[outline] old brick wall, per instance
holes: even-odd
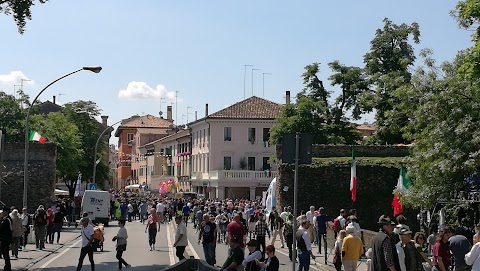
[[[350,176],[351,146],[345,146],[324,146],[314,146],[314,152],[321,149],[325,157],[328,152],[333,157],[319,158],[314,158],[312,165],[300,165],[298,177],[298,215],[301,211],[308,212],[309,206],[324,207],[332,220],[337,216],[341,208],[348,209],[355,208],[358,212],[359,221],[362,228],[376,231],[379,227],[376,223],[380,215],[385,214],[392,216],[394,211],[391,205],[393,197],[392,193],[398,179],[400,165],[405,162],[405,157],[408,153],[408,149],[393,147],[372,147],[372,152],[368,153],[368,148],[362,146],[361,153],[363,157],[359,157],[359,147],[356,147],[357,159],[357,201],[352,204],[350,189]],[[294,164],[279,164],[277,178],[277,209],[286,206],[293,206]],[[418,227],[416,219],[416,210],[409,210],[405,213],[410,224],[415,231]],[[284,189],[285,185],[289,188],[285,193]],[[392,157],[385,157],[388,153]]]
[[[51,202],[54,192],[56,164],[56,144],[52,143],[41,144],[37,143],[30,143],[29,148],[29,173],[27,194],[29,212],[33,212],[41,204],[48,206]],[[1,183],[0,200],[7,206],[14,206],[18,209],[21,209],[23,204],[23,189],[24,143],[5,143],[4,160],[3,162],[4,166],[1,170],[0,176],[4,179],[5,183]]]

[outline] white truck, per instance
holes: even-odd
[[[90,219],[95,223],[101,223],[108,227],[110,216],[110,201],[111,197],[109,192],[105,191],[93,190],[86,190],[83,196],[81,206],[82,213],[87,212]]]

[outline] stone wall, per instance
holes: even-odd
[[[29,212],[34,212],[40,203],[49,206],[52,197],[54,197],[56,164],[56,144],[52,143],[41,144],[32,142],[29,146],[29,173],[27,195],[27,200]],[[3,167],[0,172],[0,176],[5,182],[1,183],[0,200],[7,206],[14,206],[18,209],[21,209],[23,204],[23,180],[24,176],[23,172],[24,160],[24,143],[5,143]]]
[[[355,146],[357,166],[357,201],[352,204],[350,188],[349,190],[351,171],[350,167],[351,159],[351,146],[313,146],[314,156],[312,165],[300,165],[298,177],[298,215],[301,211],[308,212],[309,206],[313,205],[317,208],[324,207],[331,220],[338,215],[340,209],[357,209],[359,220],[362,228],[377,231],[379,227],[376,223],[381,214],[393,215],[393,208],[391,204],[393,197],[392,193],[398,181],[400,165],[406,161],[404,156],[408,155],[408,148],[404,147],[364,146]],[[286,206],[293,206],[294,164],[279,164],[277,176],[277,209]],[[416,210],[407,210],[405,214],[413,230],[417,230]],[[280,157],[281,148],[276,154]],[[326,158],[317,158],[321,156]],[[284,191],[287,186],[288,190]]]

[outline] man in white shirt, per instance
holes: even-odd
[[[468,252],[465,256],[465,261],[467,265],[472,266],[472,269],[470,270],[480,270],[480,243],[476,243],[472,248],[469,253]]]
[[[314,206],[310,206],[310,210],[306,213],[306,216],[311,225],[316,225],[314,224],[314,220],[315,214],[314,216],[315,208]],[[310,242],[312,243],[314,240],[315,233],[314,231],[314,227],[312,226],[308,228],[308,232],[310,237]]]
[[[159,222],[162,223],[163,223],[164,219],[165,205],[164,203],[160,201],[156,206],[156,212],[159,219]]]
[[[346,224],[345,226],[346,221],[345,216],[345,210],[343,209],[340,210],[340,214],[337,218],[337,219],[340,223],[341,230],[342,229],[346,229]]]
[[[179,261],[185,259],[184,254],[186,246],[188,245],[187,232],[186,226],[182,219],[182,216],[178,215],[175,217],[175,221],[177,225],[177,228],[175,236],[175,242],[173,246],[176,247],[176,255],[179,259]]]
[[[78,265],[76,270],[79,271],[82,269],[83,262],[86,255],[88,254],[89,259],[92,271],[95,271],[95,268],[93,256],[93,246],[92,244],[93,240],[94,230],[93,226],[89,223],[90,219],[85,217],[80,220],[80,224],[82,225],[81,234],[82,242],[82,246]]]
[[[310,264],[310,257],[315,260],[315,257],[312,252],[310,237],[308,231],[309,228],[312,228],[309,220],[305,218],[304,220],[302,217],[300,224],[302,225],[298,229],[295,235],[297,246],[297,252],[299,264],[298,271],[308,271]]]

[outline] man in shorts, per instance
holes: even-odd
[[[156,213],[159,219],[159,222],[162,223],[164,222],[165,205],[162,201],[159,201],[159,202],[156,206]]]

